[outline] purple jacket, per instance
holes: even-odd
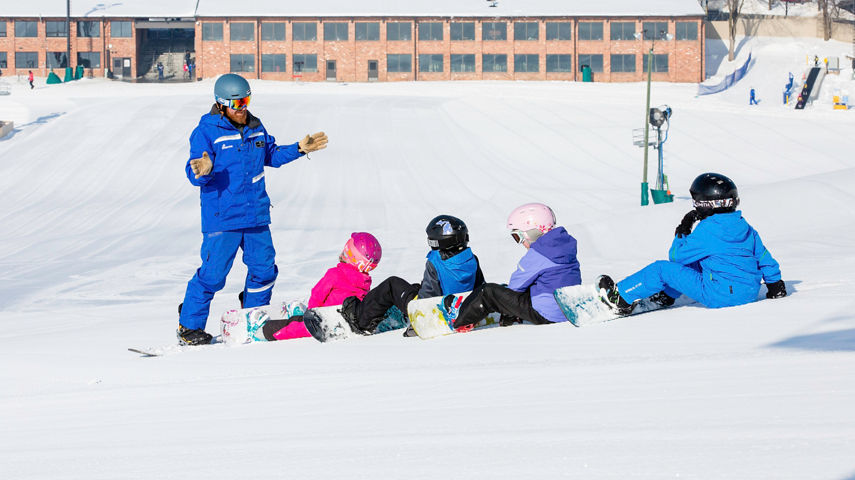
[[[581,284],[580,266],[576,257],[577,249],[577,241],[562,227],[556,227],[536,240],[526,254],[522,257],[509,281],[508,288],[520,292],[528,290],[531,296],[533,308],[550,322],[564,322],[566,318],[554,298],[553,293],[557,288]]]

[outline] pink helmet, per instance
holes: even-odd
[[[382,249],[380,243],[372,234],[365,232],[354,232],[344,247],[339,257],[340,261],[352,264],[361,272],[369,272],[377,267],[382,256]]]
[[[507,228],[513,231],[516,231],[527,234],[528,240],[532,242],[544,234],[550,231],[556,225],[556,219],[554,213],[550,207],[541,203],[529,203],[520,206],[514,209],[509,216],[507,222]],[[522,242],[518,238],[517,242]]]

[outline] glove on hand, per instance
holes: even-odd
[[[200,176],[207,175],[212,171],[213,164],[207,152],[203,152],[202,158],[192,159],[190,161],[190,165],[193,173],[195,174],[195,178],[198,179]]]
[[[310,153],[327,147],[328,138],[324,132],[318,132],[311,135],[307,135],[304,139],[298,142],[298,148],[301,153]]]
[[[675,230],[675,235],[681,238],[690,234],[691,234],[694,223],[699,220],[697,210],[692,210],[685,215],[680,223]]]
[[[767,292],[766,297],[770,299],[775,298],[781,298],[787,295],[785,283],[782,279],[778,281],[767,285]]]

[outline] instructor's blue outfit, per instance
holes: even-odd
[[[715,308],[746,304],[756,300],[762,279],[769,285],[781,279],[779,264],[765,248],[758,233],[743,219],[740,211],[725,213],[718,213],[701,220],[689,236],[674,238],[669,254],[670,261],[657,261],[616,284],[623,299],[630,303],[662,291],[674,299],[684,294],[708,307]]]
[[[222,289],[239,247],[243,252],[243,262],[249,267],[244,288],[244,308],[269,304],[278,270],[275,264],[275,253],[269,228],[270,220],[270,200],[266,192],[264,177],[264,166],[279,167],[302,156],[298,149],[298,143],[285,146],[276,146],[274,137],[268,134],[259,119],[248,113],[246,124],[237,126],[220,113],[215,105],[209,114],[203,116],[190,137],[190,157],[185,167],[186,175],[192,184],[200,187],[202,232],[203,240],[201,251],[202,264],[187,286],[179,323],[187,329],[204,329],[209,315],[210,302],[216,292]],[[203,152],[208,152],[213,164],[212,172],[196,179],[190,165],[190,159],[202,157]]]

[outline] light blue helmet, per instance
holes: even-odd
[[[233,73],[229,73],[221,76],[217,79],[214,89],[215,99],[217,103],[227,106],[229,106],[231,100],[239,99],[251,96],[251,91],[250,86],[247,80],[241,76]]]

